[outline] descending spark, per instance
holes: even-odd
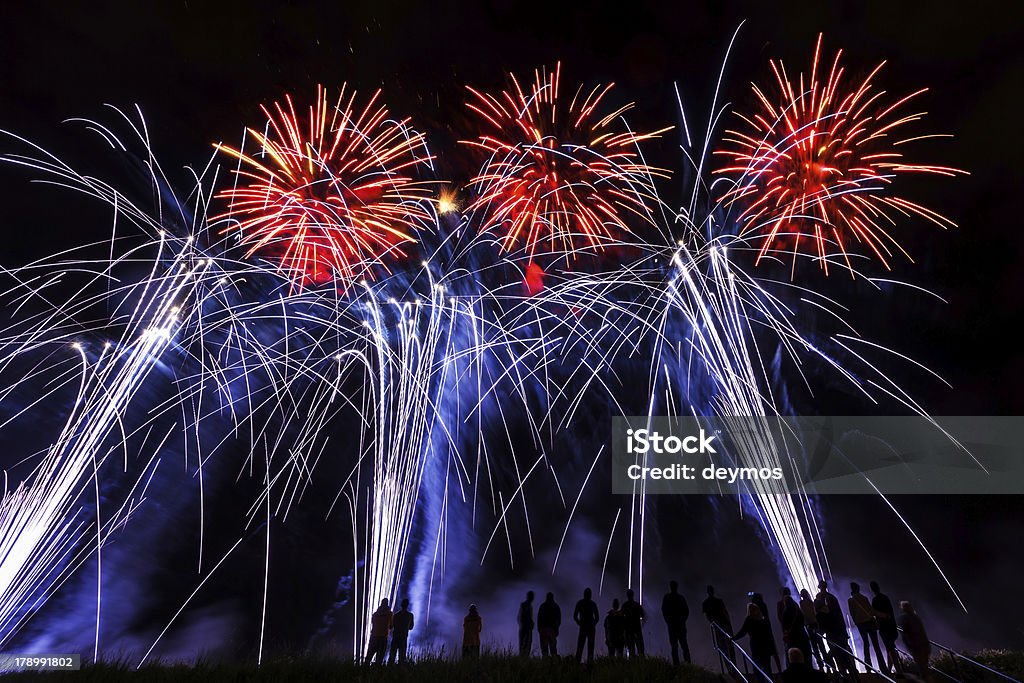
[[[109,261],[68,260],[75,250],[58,254],[54,264],[44,260],[7,273],[17,282],[6,294],[15,295],[16,310],[42,304],[43,312],[24,315],[0,334],[0,369],[13,365],[25,355],[55,343],[69,343],[82,357],[82,380],[78,395],[62,430],[25,481],[6,491],[0,506],[0,594],[5,598],[0,613],[0,643],[10,638],[94,550],[98,558],[106,537],[122,526],[141,501],[138,492],[160,462],[156,457],[143,468],[129,498],[104,521],[100,516],[98,487],[115,430],[120,434],[126,473],[129,468],[127,442],[142,429],[127,417],[134,398],[168,350],[180,344],[194,347],[201,370],[194,377],[185,376],[174,399],[153,410],[150,426],[169,414],[185,414],[187,404],[211,389],[224,398],[238,429],[250,415],[234,413],[242,405],[257,406],[256,391],[262,388],[257,369],[274,377],[272,350],[250,333],[249,327],[260,318],[263,302],[248,307],[230,303],[226,291],[234,287],[237,273],[225,274],[223,267],[240,265],[225,259],[221,263],[205,254],[194,234],[205,235],[206,191],[202,175],[194,176],[195,213],[188,212],[172,191],[151,150],[144,119],[136,123],[122,113],[147,155],[158,206],[151,212],[133,203],[120,190],[98,178],[82,175],[52,154],[16,136],[10,135],[33,149],[28,155],[5,155],[2,160],[43,174],[52,182],[93,197],[113,208],[116,217],[140,229],[148,241],[115,257],[114,248],[121,238],[111,237]],[[86,527],[76,516],[90,475],[95,481],[97,505],[96,544],[91,548],[84,544]],[[89,281],[64,301],[50,302],[50,289],[76,274],[85,274]],[[191,424],[182,425],[183,436],[194,428],[199,452],[196,471],[200,484],[200,515],[202,509],[203,454],[199,439],[200,397]],[[89,359],[89,342],[73,340],[101,335],[118,341],[107,341],[95,362]],[[89,122],[116,149],[129,149],[107,127]],[[141,262],[149,265],[149,273],[124,280],[122,270]],[[240,374],[247,390],[241,400],[231,399],[231,389]],[[99,652],[100,595],[98,570],[95,654]],[[113,312],[109,320],[97,323],[92,316],[102,306]],[[280,405],[285,406],[289,393],[272,386]],[[250,277],[265,274],[256,267],[244,266]],[[296,344],[288,335],[274,343]],[[108,327],[123,330],[111,337]]]
[[[617,398],[625,381],[636,387],[637,376],[619,377],[614,369],[630,357],[649,358],[648,400],[641,415],[671,414],[709,416],[730,426],[730,418],[743,418],[744,436],[730,455],[744,467],[778,466],[783,459],[769,425],[779,411],[770,392],[754,328],[764,328],[796,357],[812,349],[773,298],[731,262],[727,251],[716,241],[690,251],[684,239],[674,250],[650,244],[644,259],[612,271],[564,280],[545,290],[544,297],[533,305],[532,316],[548,321],[547,335],[562,335],[559,354],[562,364],[569,360],[592,398],[596,391],[606,392],[621,412],[628,414]],[[748,494],[760,521],[794,581],[801,586],[814,586],[821,573],[815,558],[820,542],[808,522],[804,502],[772,481],[754,483]],[[630,555],[628,583],[642,592],[645,561],[646,490],[641,483],[632,498],[628,524]],[[569,424],[578,405],[575,398],[559,421],[560,428]],[[568,308],[577,312],[571,320],[560,319],[557,312]],[[558,391],[567,391],[570,382],[562,380]],[[661,259],[671,264],[667,269],[656,265]]]
[[[739,232],[762,235],[758,261],[770,252],[792,252],[794,261],[801,249],[810,249],[827,275],[830,260],[837,255],[853,275],[850,257],[857,243],[888,268],[895,249],[907,255],[892,232],[896,216],[915,214],[943,228],[956,225],[939,213],[893,193],[896,178],[914,173],[950,176],[964,172],[951,167],[916,163],[904,158],[904,145],[935,136],[910,132],[926,113],[906,109],[928,90],[923,88],[899,99],[888,97],[873,81],[886,62],[882,62],[862,80],[850,83],[837,52],[830,66],[822,61],[822,39],[819,35],[809,76],[802,73],[793,81],[781,60],[770,62],[775,81],[770,91],[752,85],[760,109],[750,114],[737,113],[742,125],[726,132],[721,149],[714,153],[725,158],[725,165],[716,171],[733,179],[733,186],[720,199],[739,208]]]
[[[31,615],[25,607],[37,608],[50,592],[50,588],[62,578],[62,568],[83,538],[74,513],[90,471],[97,470],[108,454],[103,446],[109,434],[122,422],[125,410],[153,366],[153,359],[160,356],[172,340],[179,323],[178,304],[207,267],[206,259],[196,260],[187,246],[173,255],[168,277],[150,279],[140,294],[138,304],[123,338],[112,352],[105,351],[93,365],[84,347],[76,342],[72,347],[81,355],[86,368],[79,394],[63,429],[29,479],[13,491],[5,492],[0,511],[0,643],[6,642]]]
[[[692,260],[685,257],[685,247],[677,259],[678,277],[669,287],[670,302],[687,317],[691,333],[688,352],[694,352],[708,371],[715,387],[711,413],[722,421],[734,438],[733,458],[744,467],[779,467],[784,464],[778,443],[771,429],[772,418],[778,416],[778,409],[767,391],[763,368],[751,327],[751,320],[767,310],[767,306],[751,306],[748,295],[742,291],[744,285],[729,261],[726,249],[711,245],[709,257],[709,273],[704,277],[694,277]],[[749,493],[765,530],[782,558],[790,576],[797,586],[812,588],[823,574],[813,557],[809,540],[813,533],[800,506],[781,482],[769,479],[757,479],[749,482]],[[792,334],[785,321],[769,314],[770,323],[779,327],[783,335]]]
[[[316,98],[304,118],[297,111],[290,95],[270,108],[262,107],[267,120],[266,133],[250,128],[247,133],[259,147],[256,153],[217,144],[217,148],[238,160],[235,185],[217,195],[227,204],[222,215],[212,219],[229,218],[237,222],[226,230],[237,232],[248,249],[246,257],[259,253],[277,261],[282,269],[300,287],[334,281],[344,290],[359,279],[373,279],[379,270],[388,271],[386,260],[404,255],[407,247],[416,241],[413,231],[416,223],[426,217],[419,200],[426,196],[427,187],[414,179],[415,174],[431,165],[422,134],[409,130],[408,119],[393,120],[378,91],[359,109],[355,90],[348,94],[343,86],[334,105],[329,101],[326,89],[318,85]]]
[[[364,592],[360,603],[363,612],[357,615],[357,634],[369,636],[369,616],[384,597],[395,604],[404,571],[428,448],[429,435],[436,418],[437,388],[444,385],[450,364],[445,362],[457,303],[449,301],[440,283],[434,283],[428,299],[386,304],[387,310],[371,303],[367,325],[371,380],[368,384],[373,423],[371,512],[366,533]]]
[[[621,118],[633,105],[611,108],[604,101],[614,84],[595,86],[587,92],[581,84],[567,104],[560,97],[560,62],[552,72],[537,70],[527,92],[511,74],[511,88],[495,95],[467,87],[472,97],[467,106],[479,119],[483,130],[477,139],[461,141],[484,153],[485,164],[471,182],[476,197],[466,210],[486,212],[479,229],[495,233],[504,251],[522,249],[531,260],[539,252],[571,252],[579,248],[600,249],[623,234],[631,233],[631,221],[652,222],[651,210],[656,202],[651,176],[666,176],[667,172],[645,165],[636,144],[658,136],[669,128],[649,133],[634,133]]]

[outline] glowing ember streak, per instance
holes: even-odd
[[[496,233],[505,252],[522,247],[531,260],[538,251],[571,252],[581,246],[600,248],[608,241],[631,231],[627,223],[634,217],[651,223],[651,207],[656,201],[651,179],[655,176],[667,177],[667,172],[647,166],[636,149],[639,142],[656,137],[670,128],[644,134],[631,131],[621,118],[633,105],[612,109],[603,105],[613,83],[586,91],[580,85],[567,106],[559,100],[560,63],[553,72],[536,71],[533,84],[525,92],[516,77],[510,74],[511,88],[495,95],[468,88],[473,97],[467,106],[479,118],[485,131],[475,140],[461,141],[484,151],[487,159],[472,184],[477,194],[468,211],[483,210],[486,214],[480,230]]]
[[[840,255],[852,274],[850,255],[852,243],[859,243],[887,268],[894,249],[908,256],[888,229],[895,224],[894,214],[916,214],[946,229],[956,224],[932,210],[891,193],[893,182],[898,176],[922,173],[949,176],[964,172],[950,167],[917,164],[904,160],[902,145],[934,136],[908,132],[912,125],[924,117],[924,112],[906,113],[907,105],[928,90],[924,88],[894,101],[873,84],[884,60],[860,82],[850,85],[839,62],[843,51],[837,52],[824,78],[819,35],[809,79],[802,72],[794,83],[780,60],[770,62],[776,81],[771,91],[751,86],[761,108],[749,115],[738,113],[744,126],[726,131],[722,149],[715,152],[729,161],[716,172],[730,176],[736,183],[720,200],[742,207],[739,219],[741,234],[763,234],[758,261],[770,251],[791,251],[794,259],[809,243],[826,275],[830,257]]]
[[[180,323],[175,302],[187,296],[208,267],[206,261],[191,261],[192,251],[185,248],[176,255],[171,276],[149,279],[141,296],[139,307],[119,348],[126,349],[122,354],[103,354],[95,367],[91,367],[84,348],[78,341],[70,345],[81,356],[85,371],[75,404],[63,430],[30,477],[0,499],[0,644],[8,641],[63,580],[89,556],[75,548],[84,538],[88,526],[76,518],[76,510],[90,470],[95,472],[107,458],[102,446],[123,418],[123,414],[154,365],[153,361],[168,347]],[[98,551],[110,529],[118,525],[110,523],[96,532],[97,544],[91,551]]]
[[[403,245],[416,242],[412,232],[428,215],[420,203],[428,194],[428,187],[412,177],[432,163],[421,134],[408,129],[408,119],[394,120],[376,92],[360,111],[354,90],[347,97],[344,85],[334,106],[329,103],[326,89],[318,86],[316,99],[305,118],[299,116],[290,96],[270,108],[261,107],[268,120],[265,134],[251,128],[247,132],[261,148],[256,155],[218,144],[217,148],[239,160],[235,185],[217,195],[228,203],[225,212],[214,219],[230,218],[237,222],[225,231],[237,230],[248,249],[246,258],[258,252],[275,259],[300,288],[337,279],[342,290],[356,280],[373,277],[378,266],[387,270],[387,258],[404,256]]]

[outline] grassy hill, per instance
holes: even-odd
[[[514,656],[485,654],[478,660],[457,660],[434,657],[399,666],[370,667],[343,660],[294,658],[265,662],[262,667],[241,664],[199,663],[190,666],[151,664],[138,669],[120,664],[103,664],[84,666],[80,672],[24,672],[3,676],[4,681],[73,681],[79,683],[130,681],[134,683],[191,683],[229,681],[233,683],[295,683],[311,681],[330,681],[392,683],[408,682],[467,683],[550,683],[554,681],[577,681],[591,683],[653,682],[710,683],[720,681],[717,675],[699,667],[685,666],[676,671],[664,660],[651,658],[629,662],[600,658],[595,661],[592,671],[570,659],[543,660],[538,658],[524,659]]]

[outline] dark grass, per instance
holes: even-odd
[[[84,666],[80,672],[26,672],[2,676],[3,681],[70,681],[81,682],[136,681],[142,683],[220,681],[238,682],[251,681],[293,683],[300,681],[360,681],[387,683],[402,681],[419,681],[443,683],[518,682],[550,683],[554,681],[635,682],[657,681],[695,683],[718,683],[721,677],[705,669],[685,665],[676,670],[667,660],[651,657],[630,661],[597,658],[591,668],[576,663],[570,658],[543,659],[484,653],[479,659],[453,659],[436,656],[423,657],[409,664],[386,667],[369,667],[344,659],[297,657],[267,661],[259,668],[252,664],[215,664],[202,661],[194,665],[145,665],[139,670],[126,664],[112,663]]]
[[[978,662],[1008,675],[1020,681],[1024,681],[1024,652],[1019,651],[990,649],[971,654],[970,657]],[[943,654],[932,662],[932,666],[936,669],[944,672],[966,683],[998,682],[1006,680],[964,662],[956,660],[947,654]]]
[[[428,683],[551,683],[555,681],[578,681],[582,683],[721,683],[725,678],[702,667],[684,665],[676,669],[666,660],[652,657],[630,661],[597,658],[591,668],[576,663],[570,656],[552,659],[524,658],[499,652],[485,654],[478,660],[452,659],[442,653],[427,655],[405,665],[368,666],[345,659],[312,656],[274,659],[258,667],[252,663],[225,663],[201,660],[193,664],[165,664],[157,662],[137,668],[126,661],[85,665],[80,672],[27,672],[0,674],[2,681],[61,681],[81,683],[130,681],[142,683],[259,682],[295,683],[309,681],[335,681],[377,683],[421,682]],[[985,650],[970,655],[973,659],[1024,682],[1024,652],[1005,650]],[[958,663],[945,654],[932,661],[933,667],[967,683],[1005,683],[1005,680],[965,663]]]
[[[361,665],[348,660],[308,658],[281,659],[268,662],[257,668],[254,664],[235,664],[200,662],[189,665],[148,664],[139,669],[124,663],[105,663],[84,666],[80,672],[21,672],[0,677],[5,681],[72,681],[80,683],[130,681],[142,683],[226,681],[236,683],[255,681],[289,683],[312,681],[338,681],[394,683],[407,681],[433,683],[502,683],[506,682],[549,683],[553,681],[612,682],[718,683],[721,679],[718,675],[699,667],[684,665],[675,670],[667,660],[652,658],[628,661],[597,658],[590,669],[570,658],[540,659],[485,653],[478,661],[429,656],[407,664],[381,667]]]

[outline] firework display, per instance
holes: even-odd
[[[316,96],[304,115],[297,112],[291,96],[271,108],[261,107],[267,119],[264,133],[252,128],[247,131],[259,150],[249,153],[229,146],[217,145],[223,152],[238,159],[235,186],[222,190],[218,197],[226,202],[223,217],[235,221],[227,230],[238,231],[248,257],[258,253],[273,258],[299,287],[335,281],[343,288],[360,279],[376,277],[378,270],[387,271],[387,262],[405,254],[410,245],[415,243],[415,227],[426,216],[420,204],[429,190],[414,179],[419,169],[430,167],[423,136],[408,129],[408,119],[396,121],[381,102],[378,90],[359,108],[358,93],[341,88],[336,101],[328,98],[328,89],[318,86]]]
[[[495,233],[503,251],[522,250],[531,261],[538,252],[564,253],[574,257],[578,250],[597,249],[621,241],[635,221],[652,223],[656,199],[652,178],[667,174],[644,163],[637,144],[665,133],[669,128],[649,133],[635,133],[622,120],[632,105],[611,108],[607,103],[612,86],[577,87],[570,95],[562,91],[560,62],[553,70],[538,70],[526,91],[513,74],[510,88],[496,95],[468,87],[471,97],[466,106],[479,118],[482,132],[477,139],[461,141],[483,153],[486,163],[470,184],[477,196],[467,210],[481,209],[486,215],[478,229]]]
[[[963,172],[951,167],[917,163],[905,156],[916,142],[934,136],[918,132],[914,126],[926,113],[912,109],[926,88],[896,99],[874,83],[885,62],[881,63],[862,79],[855,78],[841,62],[841,50],[830,60],[822,56],[822,39],[819,35],[809,73],[790,74],[781,60],[770,62],[775,81],[770,89],[752,86],[759,110],[736,113],[741,125],[725,130],[722,149],[715,151],[726,163],[716,171],[733,179],[735,185],[721,199],[738,207],[737,223],[740,234],[755,234],[761,242],[758,256],[791,252],[794,266],[798,252],[809,251],[826,274],[832,262],[854,272],[849,253],[860,248],[888,268],[894,253],[905,254],[894,234],[898,218],[915,214],[945,229],[956,224],[939,213],[892,192],[898,178],[908,174],[954,175]]]
[[[769,255],[790,254],[857,271],[850,257],[858,244],[886,267],[899,247],[893,233],[899,217],[915,214],[947,228],[952,221],[892,191],[902,174],[957,175],[960,171],[903,157],[922,136],[908,131],[924,114],[906,112],[922,90],[897,100],[875,88],[879,68],[855,82],[835,58],[822,60],[820,38],[808,76],[790,77],[781,62],[771,62],[777,89],[753,88],[761,110],[738,115],[742,125],[723,131],[719,149],[684,148],[689,170],[701,176],[713,157],[722,161],[718,183],[694,184],[694,196],[668,201],[663,186],[674,174],[646,163],[645,146],[673,129],[635,132],[611,85],[566,86],[560,63],[495,93],[469,86],[466,106],[475,129],[446,152],[479,162],[479,171],[462,180],[436,177],[428,136],[388,111],[380,90],[365,98],[343,85],[336,98],[320,85],[310,101],[290,96],[268,107],[238,147],[218,143],[213,161],[186,196],[173,192],[141,123],[132,128],[143,145],[156,206],[145,206],[15,135],[5,136],[30,150],[1,159],[102,201],[144,236],[141,246],[110,240],[110,262],[96,266],[94,256],[60,257],[17,269],[3,297],[14,306],[45,300],[44,313],[23,316],[0,333],[0,374],[31,367],[0,399],[51,363],[48,383],[76,395],[58,435],[5,490],[0,505],[0,646],[16,639],[35,613],[87,562],[96,561],[94,658],[101,658],[102,551],[154,493],[147,486],[169,443],[180,443],[186,470],[202,491],[209,461],[223,461],[259,486],[233,544],[211,552],[200,538],[196,586],[144,654],[148,658],[172,625],[232,553],[255,534],[263,549],[259,659],[263,658],[274,528],[292,515],[330,457],[341,462],[334,508],[348,515],[353,562],[345,617],[353,623],[353,655],[361,656],[377,603],[400,598],[400,586],[416,575],[414,598],[428,605],[444,576],[447,546],[450,518],[463,512],[476,533],[477,507],[490,507],[483,556],[501,535],[514,555],[508,518],[520,510],[529,526],[525,484],[559,463],[550,450],[592,399],[620,414],[754,417],[759,427],[732,457],[753,468],[785,465],[766,423],[787,410],[770,367],[776,354],[800,370],[811,356],[870,398],[880,394],[923,416],[911,393],[856,352],[857,337],[831,339],[850,354],[838,360],[801,329],[786,284],[761,280],[752,266]],[[830,574],[811,497],[764,482],[739,504],[757,520],[783,574],[803,588]],[[640,483],[633,497],[616,510],[607,541],[610,549],[621,517],[627,532],[628,582],[642,593],[651,501]],[[84,271],[90,279],[60,303],[43,296],[51,285]],[[579,257],[608,250],[620,255],[583,276],[568,276]],[[834,313],[843,307],[824,295],[799,290],[800,300]],[[604,451],[586,459],[577,505]],[[107,126],[95,126],[113,149],[129,149]],[[134,484],[126,490],[101,484],[116,471]],[[345,419],[356,425],[341,444],[331,426]],[[161,399],[147,399],[143,386],[172,386]],[[73,345],[74,367],[49,360]],[[143,262],[147,272],[124,275],[123,266]],[[577,506],[567,504],[563,545]],[[242,464],[222,451],[241,443]],[[502,447],[485,442],[497,432]]]

